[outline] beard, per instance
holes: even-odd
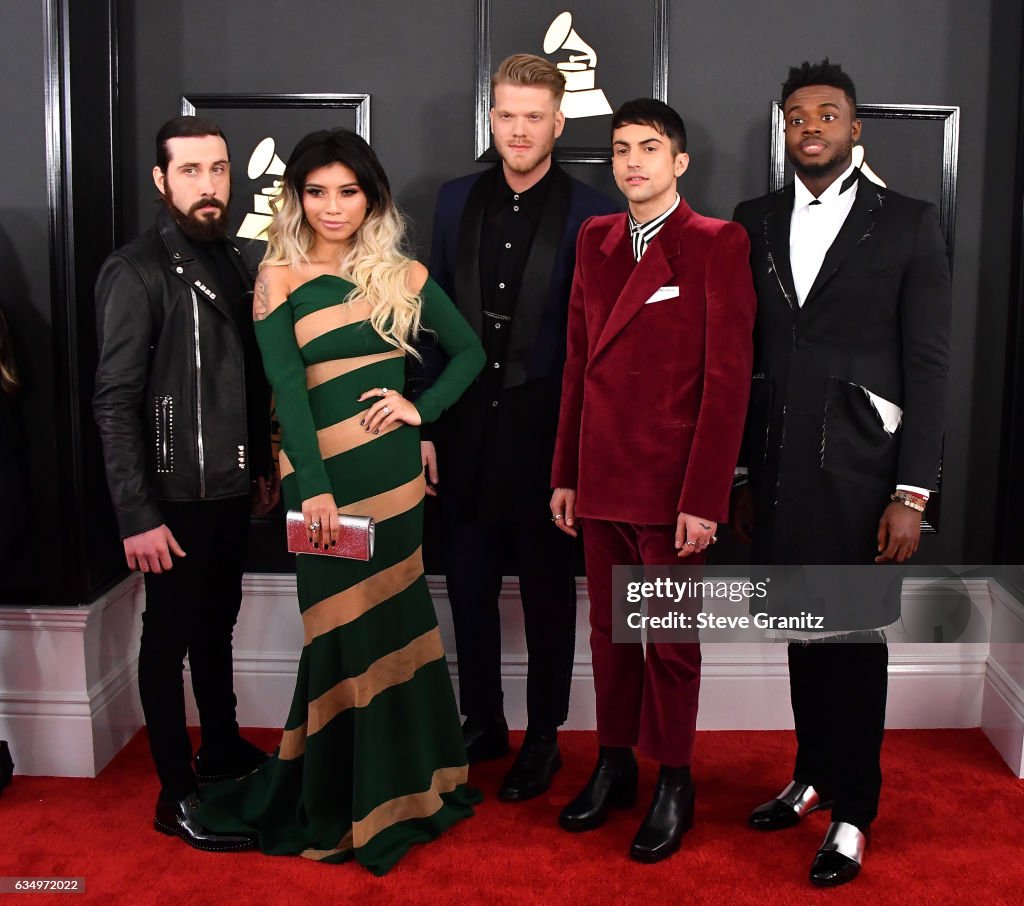
[[[522,158],[515,159],[503,152],[502,148],[497,149],[504,165],[513,173],[524,174],[530,173],[548,157],[553,153],[555,142],[553,138],[533,145],[530,149],[530,153]]]
[[[202,199],[193,204],[187,213],[182,212],[173,202],[173,195],[168,185],[162,199],[181,230],[190,239],[202,242],[208,242],[223,239],[227,234],[227,225],[226,208],[223,202],[214,198]],[[218,209],[218,213],[214,215],[198,214],[199,209],[213,207]]]
[[[838,149],[832,157],[825,161],[807,163],[797,159],[787,151],[787,157],[797,173],[804,176],[813,177],[820,177],[832,172],[842,172],[851,161],[853,148],[853,140],[849,139],[845,144]]]

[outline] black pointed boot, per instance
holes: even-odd
[[[563,829],[574,832],[588,831],[601,826],[606,820],[609,807],[620,808],[631,808],[636,802],[638,768],[636,760],[631,749],[627,747],[609,747],[601,746],[595,769],[586,786],[561,812],[558,821]]]

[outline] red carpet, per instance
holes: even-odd
[[[641,768],[641,803],[630,813],[615,812],[606,827],[580,836],[563,833],[555,823],[557,811],[587,778],[597,746],[592,733],[561,734],[565,764],[548,796],[517,806],[497,802],[493,794],[512,756],[473,769],[472,779],[488,797],[476,815],[436,842],[415,848],[386,878],[378,879],[353,863],[333,867],[293,858],[201,853],[151,830],[152,807],[157,791],[144,736],[140,733],[96,780],[17,777],[0,799],[0,876],[85,876],[88,889],[84,898],[61,896],[61,902],[134,903],[275,903],[446,904],[615,903],[773,904],[777,903],[1024,904],[1024,783],[1015,779],[979,730],[891,731],[887,736],[882,809],[861,876],[849,887],[819,892],[805,881],[809,863],[827,828],[827,816],[814,814],[796,828],[767,835],[745,829],[748,810],[783,787],[793,753],[792,734],[781,732],[705,732],[698,734],[696,826],[677,855],[653,867],[632,863],[625,853],[644,812],[655,773],[653,764]],[[269,749],[277,743],[278,733],[262,730],[246,734]],[[58,895],[34,895],[28,903],[54,902]]]

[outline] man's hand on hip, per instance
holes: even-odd
[[[145,573],[160,573],[173,567],[171,554],[180,557],[187,556],[167,526],[162,524],[154,529],[124,538],[123,542],[128,567],[133,570],[138,569]]]

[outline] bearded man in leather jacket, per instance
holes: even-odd
[[[163,203],[152,228],[110,256],[101,269],[96,288],[99,353],[94,410],[103,445],[108,483],[129,567],[144,572],[146,599],[139,659],[139,685],[152,753],[161,785],[154,823],[157,829],[204,850],[248,849],[253,841],[242,835],[211,834],[195,820],[199,783],[242,776],[263,762],[265,754],[240,737],[235,715],[232,662],[232,633],[241,603],[241,582],[248,539],[250,510],[264,512],[275,506],[278,494],[270,447],[269,390],[261,366],[251,321],[252,278],[226,234],[230,181],[229,151],[219,127],[198,117],[182,116],[167,122],[157,134],[153,178]],[[186,725],[182,661],[187,653],[203,736],[194,760]]]

